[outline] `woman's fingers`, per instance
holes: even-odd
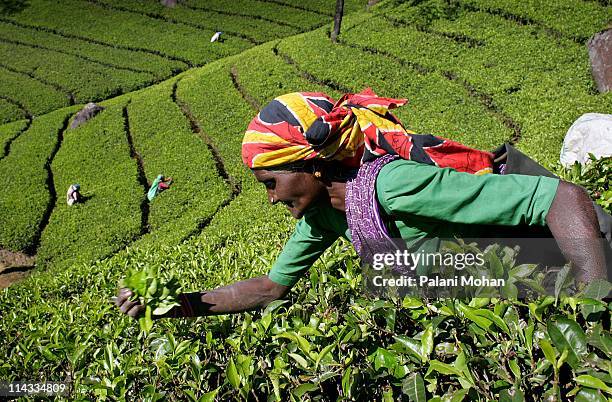
[[[133,302],[128,300],[127,299],[124,303],[119,306],[120,311],[125,314],[127,314],[133,307],[137,305],[137,302]]]
[[[127,315],[133,318],[135,318],[139,317],[142,313],[144,309],[144,308],[142,305],[138,304],[134,306],[127,312]]]
[[[121,288],[118,292],[116,297],[113,298],[113,301],[120,311],[125,314],[133,318],[139,317],[144,311],[144,306],[137,301],[130,301],[129,298],[134,294],[129,289],[125,288]]]
[[[121,303],[120,304],[125,300],[132,296],[132,291],[127,288],[121,288],[118,292],[117,299],[120,300]]]

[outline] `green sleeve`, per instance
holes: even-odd
[[[559,180],[547,177],[518,175],[498,175],[494,174],[476,175],[460,172],[447,168],[441,168],[412,161],[399,160],[387,164],[381,171],[377,179],[376,186],[379,201],[387,214],[408,221],[411,217],[465,224],[526,225],[546,225],[545,219],[556,193]]]
[[[293,286],[327,248],[333,244],[343,233],[346,229],[347,224],[344,214],[331,208],[322,208],[322,210],[316,210],[306,214],[297,224],[293,234],[287,242],[268,275],[272,281],[285,286]]]

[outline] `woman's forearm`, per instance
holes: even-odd
[[[230,313],[235,313],[262,308],[272,301],[282,297],[289,291],[289,287],[277,284],[273,282],[266,276],[263,276],[238,282],[212,290],[203,292],[184,293],[180,295],[180,300],[181,306],[173,308],[165,317],[192,317]]]
[[[583,189],[575,185],[561,181],[554,200],[546,218],[549,229],[555,238],[561,251],[568,260],[573,264],[578,281],[587,283],[595,279],[606,279],[605,258],[596,214],[590,199]]]

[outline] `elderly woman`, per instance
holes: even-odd
[[[348,94],[335,102],[323,93],[292,93],[275,98],[252,120],[244,137],[242,148],[243,161],[265,187],[271,204],[284,204],[293,217],[300,221],[268,275],[239,282],[209,291],[181,294],[181,306],[170,311],[166,316],[183,317],[240,312],[261,307],[276,299],[283,297],[324,251],[340,236],[350,239],[361,258],[370,258],[378,243],[395,238],[402,238],[408,249],[421,246],[430,238],[471,237],[491,237],[492,228],[544,231],[554,236],[561,251],[574,265],[578,281],[587,282],[596,278],[606,278],[605,263],[598,220],[592,202],[582,188],[550,177],[509,174],[507,166],[492,153],[471,149],[453,141],[428,135],[418,135],[406,129],[389,111],[404,104],[406,100],[380,98],[368,89],[358,94]],[[116,302],[122,312],[135,317],[143,312],[143,305],[128,300],[131,291],[121,288]],[[580,248],[576,252],[576,238],[581,240]]]

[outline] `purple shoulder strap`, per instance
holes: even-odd
[[[398,158],[396,155],[385,155],[370,162],[365,162],[359,169],[357,176],[353,179],[348,181],[346,187],[345,206],[348,225],[351,233],[352,243],[356,251],[364,261],[371,261],[375,253],[396,249],[396,245],[390,237],[387,229],[381,217],[381,212],[376,196],[375,185],[377,176],[384,165]]]

